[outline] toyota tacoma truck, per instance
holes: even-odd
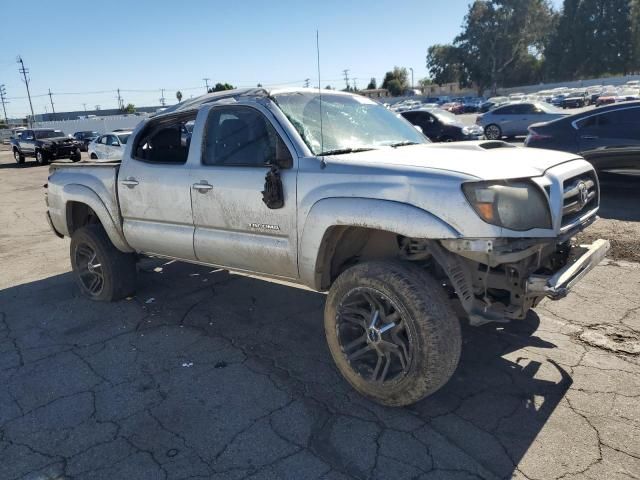
[[[58,237],[70,237],[70,262],[80,290],[93,301],[114,301],[135,293],[137,261],[141,254],[207,265],[297,284],[327,294],[324,318],[326,338],[337,368],[358,392],[384,405],[408,405],[440,389],[454,373],[461,353],[460,310],[472,325],[523,319],[543,298],[560,299],[590,270],[604,258],[610,244],[604,239],[589,245],[575,245],[571,238],[595,221],[599,205],[599,181],[591,165],[575,154],[516,147],[500,141],[477,141],[454,144],[433,144],[407,121],[368,98],[346,93],[305,89],[248,89],[214,93],[184,102],[142,122],[132,134],[120,163],[51,164],[47,191],[48,221]],[[189,121],[194,126],[188,142],[183,133]]]
[[[20,132],[16,137],[11,140],[12,149],[15,161],[20,164],[24,163],[26,157],[34,157],[38,165],[45,165],[54,160],[68,158],[75,162],[81,160],[81,151],[80,153],[81,142],[67,136],[60,130],[41,128],[35,129],[27,129]]]

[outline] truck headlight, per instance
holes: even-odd
[[[468,182],[463,184],[462,189],[467,199],[481,219],[488,223],[513,230],[522,231],[538,228],[548,229],[552,227],[551,217],[548,202],[542,190],[532,182],[524,180],[508,180],[506,181]]]

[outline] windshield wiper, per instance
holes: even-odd
[[[367,147],[362,147],[360,148],[346,148],[330,150],[319,153],[318,156],[334,155],[338,155],[352,153],[374,150],[373,148]]]
[[[395,148],[402,146],[413,145],[417,145],[418,143],[419,142],[407,141],[400,141],[402,142],[398,142],[390,144],[389,146]]]

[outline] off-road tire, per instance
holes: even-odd
[[[95,160],[99,159],[98,158],[96,154],[95,153],[91,153],[90,158],[90,159]]]
[[[22,164],[25,162],[25,158],[16,147],[13,151],[14,157],[14,158],[17,164]]]
[[[489,140],[500,140],[502,137],[502,131],[500,127],[498,125],[494,124],[489,124],[491,125],[486,126],[484,130],[485,137]]]
[[[36,158],[36,163],[41,166],[47,165],[49,163],[46,154],[41,150],[36,150],[35,154]]]
[[[370,261],[353,266],[342,273],[331,287],[326,301],[324,317],[325,332],[329,348],[337,367],[346,379],[358,392],[374,401],[387,406],[403,406],[412,404],[433,393],[446,384],[453,374],[459,361],[462,341],[459,321],[442,287],[429,273],[407,262],[391,261]],[[398,379],[382,383],[373,382],[359,374],[350,364],[340,344],[338,333],[339,305],[350,293],[362,287],[377,290],[395,303],[403,317],[411,347],[411,354],[406,373]]]
[[[111,242],[103,227],[98,224],[85,226],[75,231],[71,237],[70,256],[72,267],[76,281],[82,293],[89,298],[96,301],[114,301],[133,294],[136,287],[136,254],[120,252]],[[87,287],[81,278],[80,273],[82,266],[78,264],[76,252],[82,245],[87,246],[95,252],[97,262],[99,263],[104,281],[100,291],[92,293]]]
[[[70,156],[70,160],[75,163],[81,160],[81,155],[80,151],[78,151]]]

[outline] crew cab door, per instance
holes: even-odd
[[[190,113],[160,118],[151,121],[130,141],[131,148],[127,149],[118,175],[118,188],[119,200],[123,221],[123,228],[126,240],[137,251],[188,260],[195,260],[193,245],[193,234],[194,230],[191,205],[190,174],[187,162],[189,148],[181,143],[181,130],[183,122],[193,119],[195,114]]]
[[[200,162],[194,164],[191,174],[191,194],[195,229],[194,242],[195,254],[199,261],[229,268],[297,279],[296,182],[297,164],[290,148],[283,141],[283,132],[268,110],[258,104],[254,106],[228,105],[213,106],[208,112],[202,134],[202,151]],[[279,169],[284,202],[281,208],[270,208],[262,201],[266,175],[277,158],[288,158],[289,168]]]

